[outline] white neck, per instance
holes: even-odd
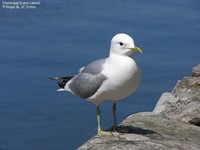
[[[132,53],[128,54],[129,55],[125,54],[124,55],[122,54],[118,54],[114,53],[111,51],[110,50],[109,57],[109,58],[116,57],[131,57],[132,59]]]

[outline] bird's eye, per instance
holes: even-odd
[[[121,42],[119,42],[119,45],[121,46],[125,45]]]

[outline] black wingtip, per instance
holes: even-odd
[[[58,81],[57,85],[61,88],[63,88],[63,90],[65,86],[68,81]]]
[[[64,88],[67,82],[73,78],[75,76],[69,76],[65,77],[50,77],[49,80],[55,80],[59,82],[57,83],[60,88]]]

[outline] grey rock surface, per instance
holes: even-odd
[[[197,67],[196,65],[192,70],[192,75],[195,77],[200,77],[200,63]]]
[[[156,106],[153,112],[156,114],[163,114],[167,117],[168,117],[172,120],[176,121],[180,121],[186,123],[190,123],[196,125],[200,125],[200,87],[198,83],[193,81],[198,77],[186,77],[182,80],[177,82],[176,86],[175,87],[172,91],[171,93],[163,93]]]
[[[191,77],[186,77],[180,81],[178,81],[172,92],[167,92],[162,94],[153,112],[144,112],[136,114],[133,114],[126,118],[118,127],[117,132],[112,132],[112,136],[103,136],[101,137],[96,135],[80,147],[77,149],[82,150],[170,150],[200,150],[200,81],[200,77],[195,72],[195,76]],[[192,71],[198,72],[198,67],[200,70],[200,65],[195,68],[195,66]]]

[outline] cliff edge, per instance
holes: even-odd
[[[112,136],[105,136],[101,137],[96,135],[80,147],[79,146],[78,150],[140,150],[167,150],[171,149],[176,150],[200,150],[200,64],[192,69],[192,77],[186,77],[179,81],[177,83],[172,92],[167,92],[162,94],[156,105],[155,109],[151,112],[144,112],[131,115],[124,120],[118,127],[118,131],[112,133]]]

